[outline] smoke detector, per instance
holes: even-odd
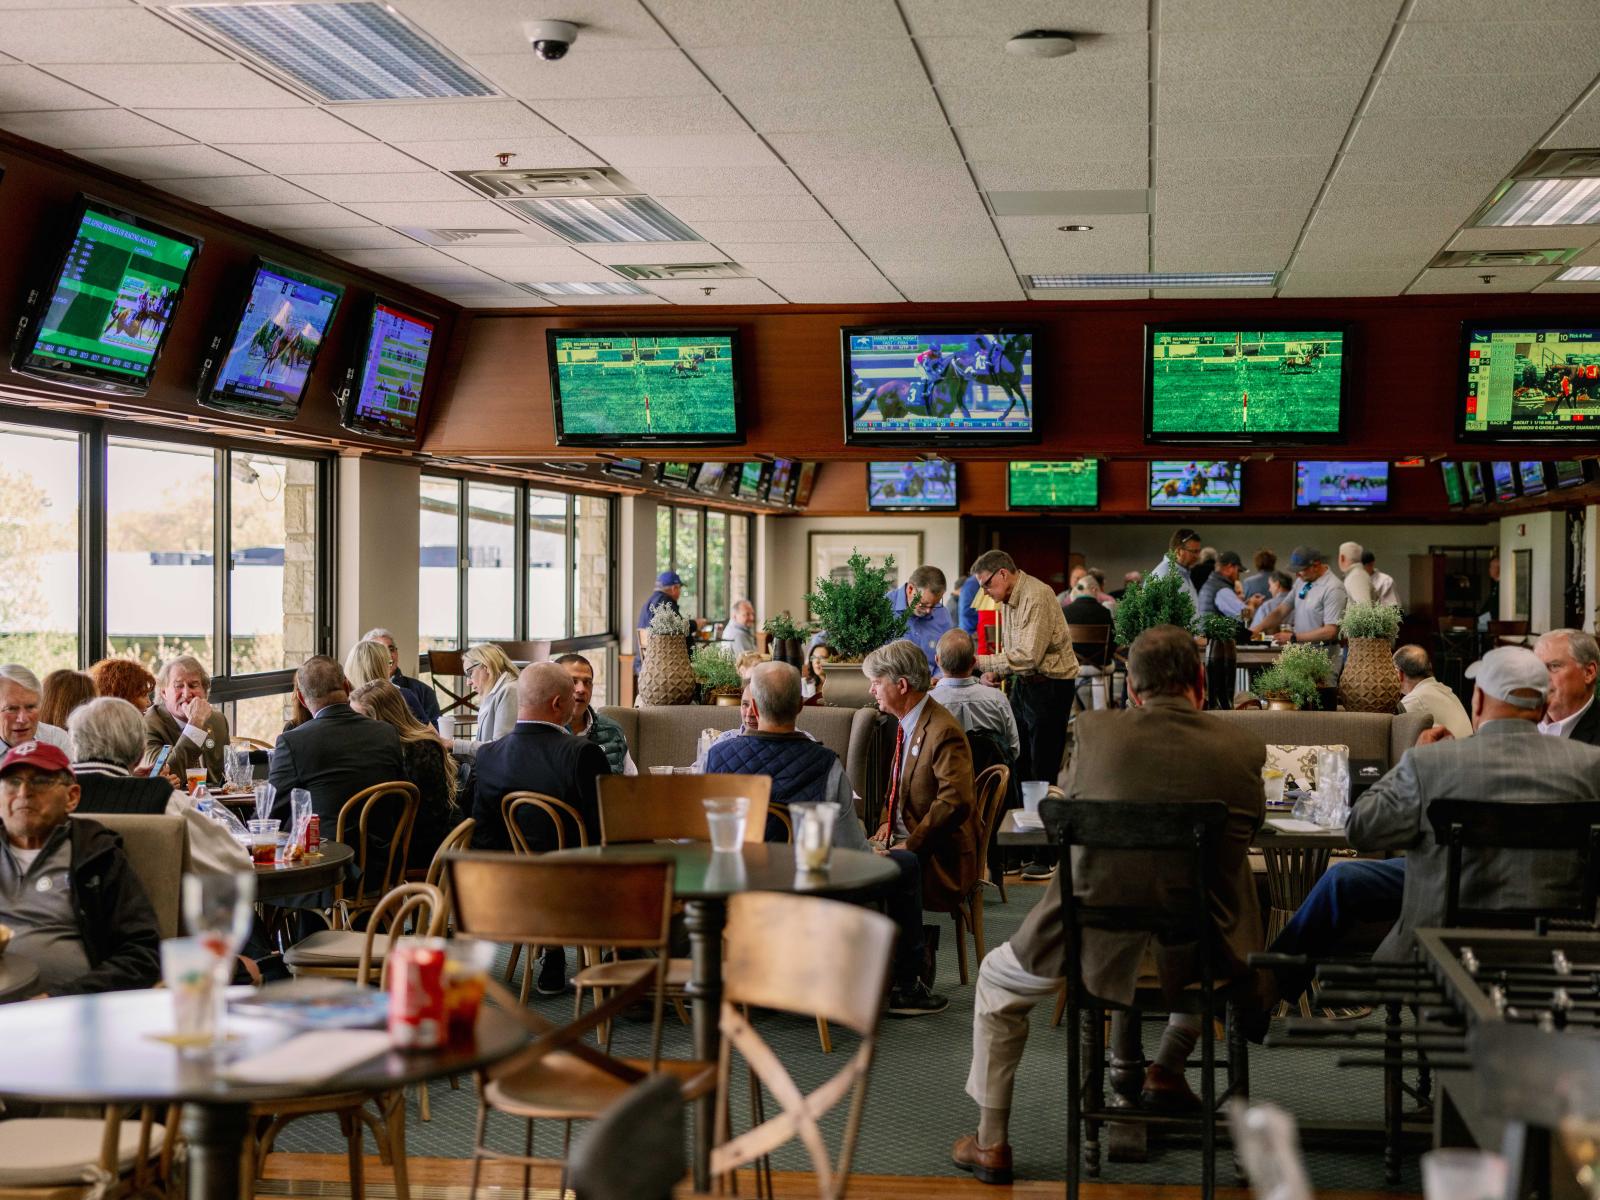
[[[1073,53],[1077,47],[1072,35],[1064,31],[1034,29],[1014,36],[1005,43],[1006,52],[1015,56],[1033,58],[1059,58]]]

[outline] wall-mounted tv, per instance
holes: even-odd
[[[870,511],[955,511],[957,507],[956,465],[952,462],[937,459],[929,461],[895,462],[872,462],[868,464],[868,507]]]
[[[1468,505],[1481,505],[1488,501],[1483,472],[1485,464],[1474,461],[1460,463]]]
[[[722,491],[727,471],[727,464],[718,462],[701,463],[694,482],[694,490],[703,494],[716,495]]]
[[[197,398],[204,407],[278,420],[292,420],[298,415],[310,375],[342,298],[344,287],[261,259],[255,263],[239,314],[227,333],[211,342],[210,355],[203,365]]]
[[[1490,466],[1490,478],[1493,488],[1493,498],[1498,502],[1507,502],[1516,499],[1518,495],[1514,467],[1511,462],[1493,462]]]
[[[1461,465],[1450,461],[1443,461],[1439,464],[1447,502],[1450,507],[1457,508],[1465,505],[1466,499],[1462,478]]]
[[[1334,511],[1366,510],[1386,506],[1389,500],[1390,464],[1386,461],[1325,461],[1304,460],[1296,462],[1294,508],[1305,510]]]
[[[547,344],[557,443],[564,445],[625,446],[636,445],[730,445],[744,442],[738,381],[739,335],[736,329],[603,331],[574,329],[547,329]]]
[[[604,473],[626,479],[637,481],[643,480],[645,466],[642,460],[631,458],[619,458],[605,463],[602,469]]]
[[[416,441],[421,406],[436,329],[435,319],[379,298],[374,303],[360,355],[344,390],[342,426],[351,431],[408,443]]]
[[[1595,440],[1600,419],[1600,325],[1568,324],[1544,322],[1520,326],[1468,323],[1463,325],[1461,367],[1456,427],[1460,440],[1482,442],[1555,442]]]
[[[1152,325],[1146,327],[1145,397],[1145,437],[1149,443],[1296,443],[1341,441],[1344,437],[1343,410],[1347,331],[1334,323],[1249,329],[1214,325]]]
[[[11,368],[24,375],[125,396],[138,396],[147,391],[190,271],[202,245],[202,238],[175,230],[91,198],[80,195],[70,217],[70,235],[47,280],[29,294],[16,334]]]
[[[1156,460],[1150,463],[1148,482],[1149,509],[1155,510],[1223,508],[1239,508],[1242,503],[1242,463],[1235,461]]]
[[[1518,483],[1523,496],[1535,496],[1544,494],[1547,490],[1544,471],[1544,464],[1540,461],[1517,462]]]
[[[1098,459],[1080,459],[1061,461],[1013,461],[1008,466],[1008,509],[1092,509],[1098,506]]]
[[[686,488],[691,486],[695,464],[683,462],[669,462],[661,465],[660,472],[660,481],[664,484],[669,486]]]
[[[846,443],[911,448],[934,445],[1023,444],[1039,440],[1034,409],[1036,332],[1032,327],[975,325],[963,327],[859,327],[842,329],[842,368]]]
[[[764,499],[770,467],[769,463],[757,461],[740,464],[734,487],[734,494],[738,499],[751,500]]]
[[[1581,460],[1561,460],[1551,463],[1551,486],[1557,490],[1581,485],[1587,481],[1586,464]]]
[[[769,498],[773,503],[788,504],[794,480],[795,460],[777,458],[773,460],[773,465],[769,487]]]
[[[796,477],[796,483],[792,503],[797,506],[804,506],[809,505],[820,463],[809,461],[801,464]]]

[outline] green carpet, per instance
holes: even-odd
[[[936,989],[950,998],[950,1008],[934,1017],[884,1020],[853,1170],[870,1174],[955,1175],[948,1151],[956,1137],[975,1128],[977,1111],[963,1090],[970,1056],[973,987],[959,985],[953,940],[946,920]],[[1018,1072],[1011,1135],[1019,1179],[1062,1178],[1065,1160],[1066,1030],[1049,1026],[1053,1000],[1035,1010],[1029,1046]],[[1252,1097],[1272,1101],[1302,1119],[1381,1119],[1381,1077],[1377,1071],[1338,1069],[1330,1052],[1250,1046]],[[467,1157],[470,1153],[476,1104],[470,1079],[455,1092],[442,1080],[430,1086],[432,1121],[422,1122],[413,1097],[408,1122],[408,1147],[413,1156]],[[767,1013],[759,1015],[757,1025],[806,1092],[818,1087],[843,1064],[854,1037],[835,1029],[833,1055],[822,1054],[813,1021]],[[1105,1182],[1197,1184],[1200,1158],[1197,1141],[1152,1141],[1149,1162],[1103,1166]],[[1344,1151],[1310,1150],[1305,1157],[1316,1189],[1383,1189],[1382,1151],[1375,1147]],[[987,888],[986,929],[991,946],[1009,936],[1044,889],[1015,884],[1005,905]],[[279,1150],[343,1154],[343,1144],[332,1116],[296,1121],[278,1140]],[[622,1022],[614,1046],[618,1053],[646,1053],[648,1024]],[[490,1116],[490,1141],[510,1151],[521,1150],[521,1122]],[[664,1044],[667,1055],[688,1056],[691,1038],[669,1011]],[[561,1128],[552,1123],[536,1130],[536,1154],[555,1156],[561,1151]],[[794,1142],[774,1156],[775,1170],[810,1170],[803,1150]],[[550,1019],[568,1019],[573,1001],[568,997],[533,1001]],[[824,1123],[825,1133],[836,1146],[847,1106],[841,1104]],[[741,1084],[732,1102],[736,1130],[749,1115],[748,1095]],[[1421,1191],[1416,1159],[1406,1158],[1401,1190]],[[1219,1143],[1219,1184],[1233,1183],[1226,1141]],[[1146,1028],[1146,1051],[1153,1052],[1159,1030]],[[769,1097],[767,1115],[777,1110]]]

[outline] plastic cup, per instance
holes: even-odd
[[[213,992],[216,955],[200,936],[169,938],[161,943],[162,978],[173,1002],[174,1029],[171,1039],[175,1044],[185,1047],[207,1046],[213,1041],[215,1009]]]
[[[1021,788],[1024,811],[1031,813],[1037,813],[1041,802],[1047,794],[1050,784],[1046,781],[1026,781],[1021,784]]]
[[[272,865],[276,859],[281,821],[275,818],[257,819],[248,821],[248,828],[251,839],[252,862],[256,865]]]
[[[1266,804],[1270,806],[1283,804],[1286,778],[1284,771],[1274,768],[1262,768],[1262,778]]]
[[[745,838],[749,802],[747,797],[731,797],[727,798],[708,798],[703,801],[713,851],[719,853],[734,852],[739,850]]]
[[[204,765],[197,767],[188,767],[185,772],[187,792],[192,795],[207,782],[207,769]]]
[[[1508,1169],[1505,1158],[1495,1153],[1464,1149],[1441,1149],[1422,1154],[1422,1169],[1425,1200],[1501,1200],[1505,1194]]]
[[[839,808],[837,802],[817,802],[806,804],[795,804],[790,807],[797,861],[802,870],[821,871],[828,865]]]
[[[476,1022],[486,990],[489,970],[493,963],[494,944],[473,939],[450,939],[446,948],[445,987],[445,1007],[446,1041],[454,1046],[470,1045],[474,1039]]]

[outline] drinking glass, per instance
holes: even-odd
[[[798,864],[806,871],[821,871],[828,865],[840,805],[836,801],[790,805],[790,814],[794,824],[793,834]]]
[[[184,918],[190,933],[211,955],[213,1004],[212,1037],[217,1042],[224,1040],[226,989],[231,978],[234,959],[248,936],[253,922],[256,885],[254,873],[185,874],[182,882]]]
[[[250,751],[248,747],[234,748],[230,747],[226,752],[224,766],[226,787],[231,791],[244,791],[250,788],[253,776],[253,769],[250,759]]]
[[[1050,785],[1048,781],[1026,781],[1021,784],[1021,789],[1024,811],[1036,813],[1042,800],[1047,796]]]
[[[191,796],[207,781],[207,770],[205,765],[195,767],[189,767],[186,771],[186,790]]]
[[[730,797],[726,798],[708,798],[703,800],[713,852],[722,853],[739,851],[745,837],[749,802],[747,797]]]
[[[270,866],[275,862],[278,836],[282,822],[276,818],[258,819],[248,821],[248,828],[251,838],[252,860],[256,866]]]
[[[471,1045],[477,1019],[486,990],[489,971],[493,963],[495,944],[470,938],[453,938],[446,943],[445,988],[445,1011],[446,1041],[452,1045]]]
[[[1561,1119],[1559,1134],[1569,1162],[1576,1168],[1576,1178],[1590,1200],[1600,1200],[1600,1170],[1596,1169],[1600,1161],[1600,1123],[1591,1118],[1568,1116]]]
[[[1502,1200],[1505,1194],[1507,1174],[1507,1160],[1499,1154],[1467,1149],[1441,1149],[1422,1154],[1422,1164],[1425,1200]]]
[[[197,936],[168,938],[161,943],[162,979],[173,1001],[174,1029],[171,1042],[186,1049],[210,1045],[213,1039],[216,1014],[214,969],[216,955],[205,939]]]

